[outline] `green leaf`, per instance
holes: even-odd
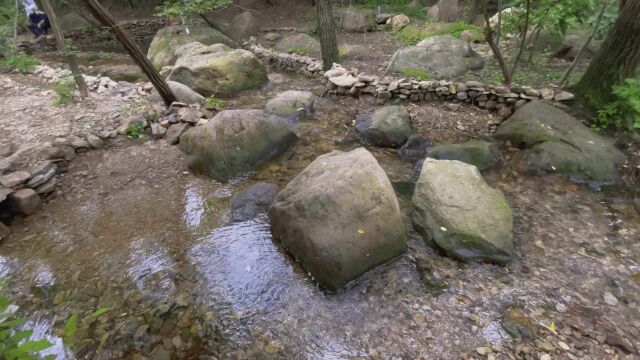
[[[69,345],[73,344],[73,341],[77,331],[78,323],[78,315],[79,314],[75,313],[70,316],[70,317],[65,324],[63,337],[63,341]]]
[[[88,316],[93,317],[98,317],[103,314],[111,310],[111,308],[107,307],[99,307],[95,312]]]
[[[19,326],[20,326],[26,323],[26,319],[22,318],[18,319],[17,319],[0,323],[0,328],[13,328]]]

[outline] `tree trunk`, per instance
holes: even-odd
[[[12,48],[13,54],[17,54],[17,42],[18,28],[19,8],[19,0],[15,0],[15,8],[13,32],[13,41]]]
[[[331,4],[331,0],[317,0],[317,27],[320,40],[323,63],[324,70],[329,70],[334,63],[338,61],[339,54],[337,44],[336,29]]]
[[[574,89],[578,98],[582,101],[585,106],[594,110],[600,109],[612,100],[612,87],[635,75],[637,69],[640,64],[640,0],[621,0],[619,16],[610,32],[606,38],[599,52],[591,63],[586,72]]]
[[[80,93],[83,98],[88,96],[88,89],[75,58],[70,49],[66,48],[64,36],[58,24],[56,15],[49,1],[50,0],[40,0],[44,11],[49,19],[56,41],[57,48],[59,53],[64,54]]]
[[[109,26],[114,32],[119,41],[135,62],[141,68],[165,102],[167,106],[178,100],[174,93],[152,64],[126,32],[113,18],[111,14],[96,0],[83,0],[86,5],[96,19],[105,26]]]

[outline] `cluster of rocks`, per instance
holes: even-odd
[[[477,81],[457,82],[445,80],[418,80],[411,78],[402,78],[382,77],[359,73],[356,69],[348,70],[340,65],[335,64],[332,69],[323,74],[327,82],[328,93],[332,95],[349,95],[353,96],[366,95],[374,96],[383,101],[395,99],[412,101],[416,102],[440,100],[465,102],[484,108],[497,111],[501,115],[505,117],[511,115],[513,111],[530,101],[542,99],[559,102],[572,100],[574,95],[565,91],[559,91],[552,89],[543,89],[539,90],[524,86],[500,86],[488,85]]]
[[[309,76],[322,76],[323,72],[323,62],[312,57],[275,51],[266,48],[256,43],[252,43],[248,45],[248,49],[256,55],[260,59],[267,63],[273,70],[281,70],[293,72]]]

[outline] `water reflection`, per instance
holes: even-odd
[[[205,212],[205,201],[200,193],[198,188],[193,186],[187,186],[185,193],[185,207],[183,217],[183,219],[186,225],[191,228],[197,228],[200,224]]]
[[[152,242],[148,241],[143,238],[139,238],[131,243],[128,267],[129,274],[139,289],[146,295],[159,300],[169,297],[175,292],[175,286],[172,280],[172,276],[176,271],[173,260],[167,250],[163,247],[161,242],[156,241]]]
[[[232,224],[228,226],[216,229],[208,236],[202,239],[191,249],[190,254],[192,261],[205,280],[211,297],[225,300],[229,302],[235,311],[265,309],[270,307],[282,297],[287,291],[288,287],[298,285],[306,280],[295,277],[292,266],[286,256],[272,243],[270,230],[265,218],[260,218],[256,220]]]
[[[52,356],[58,360],[70,360],[75,358],[72,352],[67,349],[64,345],[62,338],[53,335],[52,321],[41,317],[36,317],[26,322],[24,326],[25,329],[31,329],[33,332],[29,340],[37,340],[45,338],[52,344],[49,348],[40,352],[40,356]]]

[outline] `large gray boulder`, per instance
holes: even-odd
[[[367,32],[373,30],[376,24],[376,16],[374,10],[370,9],[349,8],[343,11],[341,21],[342,25],[342,29],[347,32]]]
[[[430,7],[427,14],[430,17],[438,20],[444,22],[455,22],[459,20],[461,16],[462,12],[462,7],[459,0],[439,0],[438,3]]]
[[[556,107],[540,101],[533,101],[519,108],[507,121],[503,122],[495,134],[496,138],[510,141],[513,145],[528,149],[524,159],[530,167],[550,172],[556,172],[565,174],[585,180],[604,181],[612,181],[617,179],[617,166],[623,163],[625,159],[624,155],[606,138],[595,133],[581,123],[577,119]]]
[[[278,41],[274,47],[278,52],[294,53],[307,56],[318,57],[321,55],[321,49],[319,41],[312,36],[302,33],[296,33],[298,34],[289,35]]]
[[[502,193],[487,184],[476,167],[454,160],[437,160],[428,158],[424,161],[420,175],[415,187],[413,198],[413,227],[430,243],[436,246],[449,256],[465,261],[484,261],[498,263],[506,263],[512,259],[514,252],[511,209]]]
[[[377,110],[372,114],[363,115],[358,117],[356,121],[356,130],[363,139],[374,145],[382,146],[395,147],[402,146],[415,131],[412,125],[410,114],[405,106],[386,106]]]
[[[182,46],[176,50],[178,58],[168,80],[179,82],[188,86],[198,93],[204,96],[231,96],[243,90],[261,88],[268,80],[266,70],[253,53],[243,49],[232,49],[225,45],[219,44],[208,46],[194,42]]]
[[[396,257],[406,250],[406,236],[398,201],[388,178],[373,156],[362,147],[347,153],[336,151],[320,156],[289,183],[278,195],[269,212],[273,234],[315,279],[328,290],[336,290],[373,267]]]
[[[247,172],[282,154],[296,141],[297,137],[284,120],[278,117],[266,114],[261,110],[223,110],[204,125],[189,129],[180,137],[179,148],[189,156],[188,167],[194,171],[203,173],[219,181],[224,181]]]
[[[174,64],[178,58],[176,51],[179,47],[187,43],[196,41],[206,45],[211,45],[219,43],[227,45],[231,47],[239,47],[236,42],[213,28],[206,26],[193,26],[178,25],[174,26],[168,26],[159,30],[154,37],[150,45],[147,56],[158,70],[165,66],[170,66]]]
[[[443,144],[435,146],[427,152],[427,156],[435,159],[444,160],[457,160],[475,166],[481,171],[489,169],[499,164],[500,160],[499,154],[494,144],[479,140],[474,140],[459,144]]]
[[[476,70],[480,69],[484,66],[484,62],[478,53],[473,51],[469,43],[453,37],[449,35],[443,35],[426,38],[415,46],[401,49],[394,54],[390,68],[393,71],[402,73],[408,70],[417,70],[425,72],[432,78],[444,78],[462,75],[470,70]]]
[[[310,91],[303,91],[289,90],[279,94],[268,101],[265,107],[265,112],[274,115],[289,119],[297,120],[297,119],[309,117],[313,111],[315,96]]]
[[[178,82],[172,81],[167,81],[167,83],[172,90],[176,96],[178,101],[188,104],[196,104],[205,105],[205,98],[201,95],[197,93],[187,86]],[[162,102],[163,100],[155,88],[149,96],[149,101],[154,102]]]
[[[260,26],[260,19],[256,16],[250,11],[246,11],[239,14],[232,19],[229,29],[229,33],[236,41],[240,42],[244,40],[248,40],[251,36],[255,36],[258,34]]]

